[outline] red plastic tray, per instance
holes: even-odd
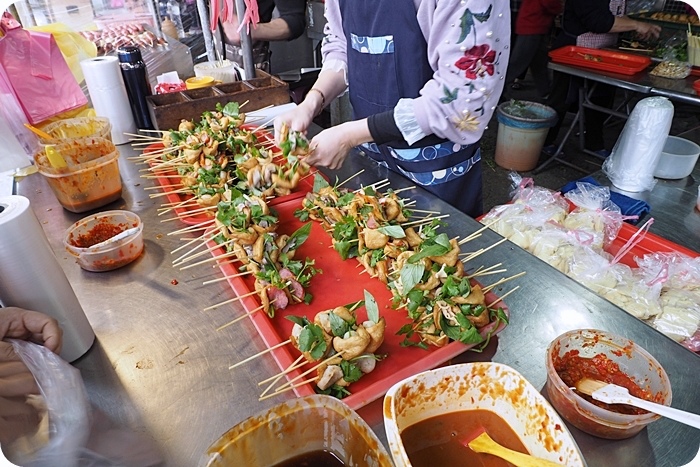
[[[641,257],[647,254],[657,252],[667,252],[680,253],[694,258],[700,256],[700,253],[684,247],[650,232],[647,232],[641,241],[635,245],[632,249],[621,258],[621,262],[631,267],[637,267],[634,257]],[[615,255],[639,229],[628,223],[624,223],[617,237],[607,249],[607,252]]]
[[[633,75],[642,71],[648,67],[651,63],[651,59],[647,57],[619,52],[599,49],[594,49],[575,46],[567,46],[549,52],[549,55],[553,62],[572,65],[604,71],[628,75]]]
[[[180,203],[192,198],[192,195],[180,193],[176,192],[179,187],[173,187],[173,175],[177,175],[176,171],[172,170],[158,171],[157,181],[162,187],[166,194],[165,196],[170,203]],[[268,201],[268,205],[272,206],[286,201],[303,197],[309,192],[313,190],[314,178],[313,174],[317,173],[327,179],[327,177],[319,171],[312,167],[309,174],[301,179],[296,189],[289,195],[274,198]],[[199,209],[199,205],[195,207],[179,207],[174,209],[175,213],[180,219],[184,223],[188,225],[198,225],[214,217],[210,214],[201,212],[191,213],[194,209]],[[145,148],[143,152],[146,154],[165,148],[162,143],[156,143]],[[268,141],[272,140],[271,135],[266,131],[260,131],[255,133],[260,141]]]
[[[400,342],[405,338],[396,334],[403,325],[411,322],[404,310],[391,309],[392,294],[385,284],[361,271],[356,260],[342,260],[340,256],[332,247],[330,235],[324,231],[320,223],[309,220],[312,224],[311,235],[297,251],[296,258],[314,258],[315,264],[323,272],[313,277],[309,291],[314,297],[310,305],[301,304],[291,305],[271,319],[263,312],[253,313],[250,317],[268,348],[289,339],[293,323],[283,317],[290,315],[305,316],[311,321],[318,312],[364,299],[365,288],[373,295],[379,305],[380,313],[386,320],[385,340],[378,350],[377,354],[386,354],[387,358],[379,363],[374,371],[348,387],[352,394],[343,399],[352,409],[357,409],[383,396],[392,385],[407,377],[438,366],[472,347],[455,341],[441,348],[432,346],[427,350],[414,347],[401,347]],[[300,200],[289,200],[273,207],[278,211],[280,222],[277,232],[290,234],[304,224],[292,215],[301,205]],[[287,368],[299,357],[299,352],[290,344],[271,352],[282,371]],[[254,280],[249,276],[227,279],[235,292],[239,296],[254,290]],[[249,296],[240,300],[247,311],[260,307],[258,296]],[[235,263],[228,263],[223,258],[218,265],[226,276],[238,273]],[[314,394],[313,384],[308,384],[295,389],[297,396]],[[495,335],[506,326],[502,323],[496,330],[493,323],[482,331],[483,337],[491,329]],[[287,374],[288,379],[294,378],[313,365]],[[499,298],[490,291],[486,296],[487,304],[494,302]],[[359,322],[366,319],[366,309],[362,306],[358,311]],[[499,305],[509,314],[506,306],[502,301]],[[232,317],[221,318],[222,323],[228,322]],[[295,382],[312,377],[313,373]],[[222,254],[220,249],[213,254]]]

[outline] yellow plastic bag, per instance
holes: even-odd
[[[73,31],[68,27],[60,22],[46,25],[30,27],[25,29],[42,32],[51,33],[56,41],[69,67],[77,82],[81,83],[84,79],[80,63],[82,60],[97,57],[97,48],[95,44],[86,39],[78,33]]]

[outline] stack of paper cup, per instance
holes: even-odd
[[[0,304],[5,307],[15,306],[44,313],[56,319],[63,331],[63,344],[60,356],[65,360],[71,362],[83,355],[91,346],[94,341],[95,335],[73,290],[61,267],[57,261],[41,226],[30,206],[29,200],[21,196],[0,197],[0,278]],[[0,307],[0,314],[4,311]]]
[[[111,133],[114,144],[118,145],[126,143],[131,139],[126,133],[135,133],[137,129],[132,112],[117,57],[109,56],[103,56],[85,60],[80,62],[92,104],[98,116],[108,118],[112,126]]]

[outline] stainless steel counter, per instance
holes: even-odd
[[[93,348],[74,365],[81,370],[92,402],[115,422],[155,440],[168,466],[195,466],[208,445],[231,426],[291,395],[259,402],[257,382],[279,371],[271,358],[264,357],[230,372],[228,366],[265,348],[248,319],[217,333],[215,328],[244,312],[237,304],[202,313],[204,307],[234,296],[225,282],[202,286],[202,281],[220,276],[219,270],[206,265],[183,271],[171,267],[171,251],[183,244],[178,237],[167,234],[182,225],[178,221],[162,222],[168,215],[157,217],[158,199],[150,199],[145,189],[156,182],[140,178],[137,166],[125,159],[132,151],[122,146],[121,166],[125,198],[102,209],[131,209],[144,219],[145,254],[133,264],[112,272],[92,273],[82,270],[64,251],[59,239],[66,228],[85,214],[72,214],[62,209],[41,176],[32,176],[20,182],[18,193],[28,197],[98,337]],[[670,375],[674,407],[700,413],[700,393],[697,388],[700,358],[507,241],[478,258],[486,266],[501,262],[513,273],[527,271],[527,275],[505,285],[505,291],[517,284],[521,288],[506,300],[511,311],[511,323],[481,354],[465,353],[455,361],[491,360],[512,366],[538,388],[545,387],[545,349],[555,337],[568,330],[587,327],[602,329],[633,339],[657,358]],[[677,466],[688,463],[698,451],[700,437],[696,430],[668,420],[659,420],[630,440],[604,441],[571,429],[590,466]],[[481,226],[421,189],[403,192],[416,200],[418,207],[448,213],[449,233],[463,237]],[[388,176],[395,189],[407,186],[407,182],[354,153],[337,174],[341,181],[364,167],[365,173],[348,184],[370,183]],[[383,440],[385,440],[378,403],[360,411]],[[489,246],[501,237],[490,231],[474,241],[473,248]]]

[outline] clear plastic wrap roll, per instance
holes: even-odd
[[[71,362],[83,355],[91,346],[94,341],[95,334],[63,270],[57,261],[41,226],[33,211],[27,198],[20,196],[0,197],[0,289],[0,302],[4,307],[15,306],[42,312],[56,319],[63,331],[63,344],[60,356],[65,360]]]
[[[108,118],[112,126],[112,140],[116,146],[126,143],[132,138],[124,133],[135,133],[137,129],[132,113],[117,57],[109,56],[102,56],[86,60],[80,62],[92,104],[97,115]]]
[[[629,117],[610,155],[603,164],[603,170],[615,187],[628,192],[639,192],[652,189],[655,182],[653,174],[668,135],[673,118],[674,110],[673,104],[666,97],[649,97],[638,102]]]

